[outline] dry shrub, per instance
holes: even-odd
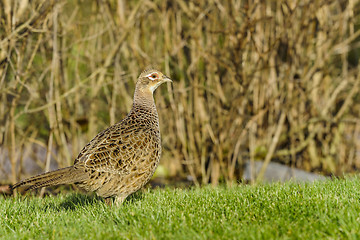
[[[34,144],[47,149],[45,159],[36,159],[38,165],[48,171],[51,161],[56,161],[60,167],[69,165],[85,143],[99,131],[123,118],[130,108],[135,81],[142,68],[151,63],[157,64],[176,81],[168,89],[160,88],[155,95],[161,122],[164,152],[162,162],[172,176],[190,174],[196,184],[223,181],[230,183],[240,179],[244,161],[265,160],[264,168],[272,160],[309,170],[338,175],[360,168],[360,145],[359,94],[360,80],[358,64],[359,42],[359,1],[299,1],[152,1],[148,0],[132,1],[117,0],[107,1],[15,1],[3,0],[0,4],[0,39],[0,168],[12,183],[22,177],[26,167],[23,163],[25,153],[31,152]],[[3,167],[10,163],[11,173]]]

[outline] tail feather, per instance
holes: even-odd
[[[63,184],[69,184],[77,182],[80,182],[86,179],[86,174],[82,171],[71,166],[72,167],[68,167],[45,173],[31,177],[27,179],[21,181],[15,184],[10,188],[14,189],[23,186],[29,186],[27,190],[56,185]]]

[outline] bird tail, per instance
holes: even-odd
[[[86,175],[85,175],[83,171],[76,169],[72,166],[70,167],[63,168],[53,171],[52,171],[37,175],[21,181],[11,186],[12,191],[16,188],[23,186],[29,186],[26,190],[30,190],[38,188],[50,186],[62,184],[69,184],[82,181],[85,180]]]

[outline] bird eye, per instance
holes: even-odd
[[[158,74],[156,73],[152,73],[146,76],[148,77],[148,78],[153,81],[154,80],[159,78]]]

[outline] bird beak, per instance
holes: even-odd
[[[172,80],[168,77],[165,75],[164,74],[163,81],[166,82],[172,82]]]

